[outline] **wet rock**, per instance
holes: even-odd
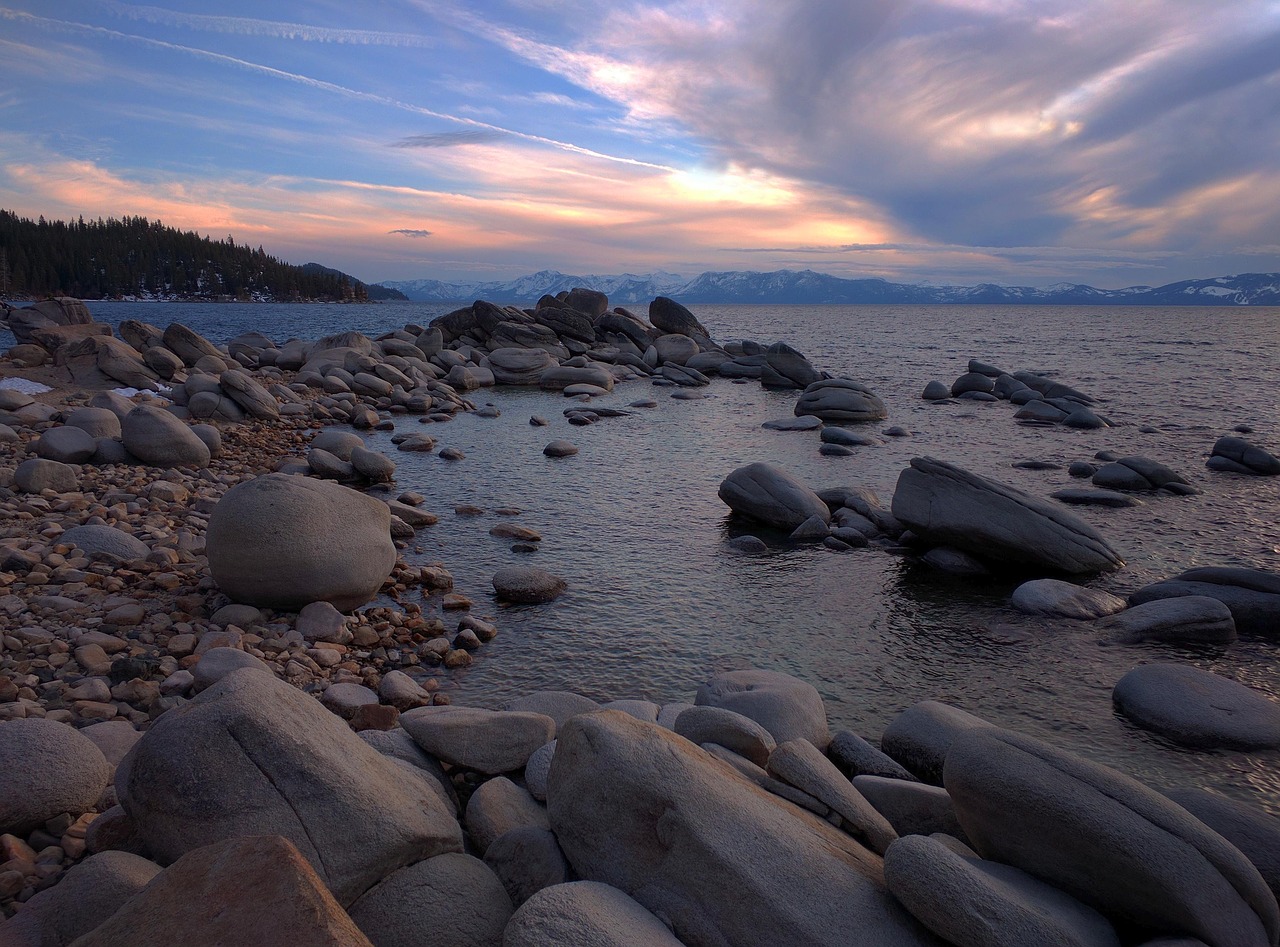
[[[822,419],[811,415],[802,415],[796,417],[771,420],[762,423],[761,427],[768,430],[787,431],[808,431],[820,429],[823,424]]]
[[[829,522],[831,512],[818,495],[786,471],[768,463],[754,463],[735,469],[720,485],[718,495],[734,512],[780,529],[793,530],[811,517],[817,516],[824,522]]]
[[[820,380],[822,376],[814,366],[799,352],[785,343],[780,342],[772,345],[767,349],[760,375],[761,383],[767,388],[789,388],[804,389]]]
[[[1169,599],[1157,600],[1134,606],[1115,616],[1096,623],[1096,627],[1107,634],[1116,642],[1129,644],[1147,641],[1226,644],[1237,639],[1236,627],[1229,608],[1217,599],[1206,596],[1187,596]]]
[[[1155,600],[1195,595],[1217,598],[1229,607],[1238,631],[1252,634],[1273,635],[1280,620],[1280,575],[1262,570],[1234,567],[1205,567],[1190,570],[1172,578],[1144,587],[1130,597],[1131,604],[1136,605]]]
[[[1280,703],[1253,689],[1229,679],[1192,666],[1161,662],[1140,666],[1127,673],[1114,687],[1113,700],[1119,712],[1141,727],[1158,733],[1182,745],[1204,748],[1226,748],[1248,750],[1280,748]]]
[[[1121,458],[1100,468],[1093,476],[1092,482],[1095,486],[1106,489],[1136,491],[1152,491],[1162,489],[1173,493],[1185,494],[1198,492],[1186,479],[1164,465],[1145,457],[1132,456]]]
[[[210,516],[206,541],[210,572],[224,592],[238,603],[290,609],[325,600],[345,611],[371,600],[395,564],[396,552],[390,537],[390,511],[386,504],[345,487],[327,482],[280,474],[270,474],[237,484],[225,493]]]
[[[953,546],[988,561],[1021,568],[1039,568],[1078,574],[1115,570],[1125,563],[1092,527],[1056,506],[1005,485],[992,481],[933,458],[915,458],[900,476],[891,507],[894,515],[930,543]]]
[[[950,388],[944,383],[940,381],[934,380],[927,383],[921,395],[922,399],[928,401],[941,401],[950,397],[951,393]]]
[[[987,374],[976,372],[970,372],[959,377],[952,385],[949,392],[950,396],[959,396],[970,392],[991,393],[995,391],[995,379]]]
[[[544,455],[555,458],[572,456],[578,454],[578,448],[569,441],[561,439],[550,441],[543,450]]]
[[[1090,589],[1056,579],[1037,579],[1020,584],[1012,595],[1010,601],[1011,606],[1021,612],[1034,615],[1048,615],[1066,618],[1088,620],[1116,614],[1128,606],[1124,599],[1101,590]]]
[[[1280,934],[1280,910],[1256,870],[1238,850],[1175,804],[1121,773],[1064,752],[1026,736],[992,728],[973,730],[956,740],[947,756],[944,778],[967,836],[982,857],[1017,867],[1065,891],[1114,920],[1154,931],[1194,935],[1215,946],[1274,943]]]
[[[500,600],[522,604],[538,604],[550,602],[561,595],[567,588],[567,583],[562,579],[540,568],[529,566],[509,566],[498,570],[494,575],[492,581],[496,595]]]
[[[389,482],[394,479],[396,467],[395,463],[388,458],[384,454],[361,447],[357,447],[352,450],[350,461],[352,466],[359,475],[372,482],[377,483]]]
[[[1111,490],[1096,488],[1067,488],[1051,494],[1052,498],[1071,505],[1091,505],[1112,508],[1122,508],[1142,506],[1144,501],[1130,495]],[[1092,473],[1072,476],[1092,476]]]
[[[1280,459],[1243,439],[1232,436],[1225,436],[1217,440],[1212,449],[1207,465],[1210,469],[1255,475],[1272,476],[1280,474]]]

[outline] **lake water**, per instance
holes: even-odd
[[[534,689],[572,689],[595,698],[687,699],[714,670],[752,666],[787,671],[814,683],[826,700],[832,722],[876,739],[892,717],[919,700],[939,699],[1120,768],[1159,786],[1204,785],[1255,801],[1280,814],[1280,753],[1192,752],[1138,729],[1114,713],[1109,695],[1116,680],[1141,662],[1178,660],[1226,674],[1280,699],[1280,637],[1244,637],[1227,649],[1103,645],[1087,627],[1028,619],[1005,605],[1012,583],[952,580],[875,547],[840,553],[814,546],[781,547],[755,557],[725,548],[732,529],[716,487],[733,468],[760,459],[780,464],[813,486],[868,485],[888,504],[898,475],[914,456],[931,455],[1044,497],[1072,482],[1064,468],[1101,450],[1147,455],[1176,469],[1204,491],[1199,497],[1151,497],[1144,506],[1122,510],[1075,509],[1125,555],[1127,568],[1089,584],[1121,594],[1197,565],[1240,565],[1280,571],[1280,479],[1215,474],[1203,466],[1215,439],[1243,422],[1256,428],[1250,440],[1275,452],[1280,446],[1280,363],[1276,362],[1280,309],[1150,309],[1061,307],[697,306],[695,312],[717,339],[787,340],[821,369],[866,383],[886,401],[892,423],[912,432],[839,459],[820,456],[818,434],[764,431],[762,421],[791,416],[796,395],[718,379],[702,401],[672,400],[670,390],[632,381],[595,404],[617,407],[649,397],[659,406],[584,428],[568,426],[561,395],[521,389],[484,389],[471,397],[502,410],[495,420],[468,415],[424,429],[467,457],[459,463],[395,451],[386,432],[366,438],[398,462],[397,486],[422,492],[441,523],[420,532],[411,561],[443,561],[480,614],[494,617],[502,631],[468,670],[453,673],[456,702],[492,707]],[[218,343],[255,328],[280,341],[355,328],[372,335],[409,323],[423,324],[452,306],[424,304],[298,306],[95,303],[90,308],[102,320],[184,321]],[[1051,375],[1095,396],[1117,427],[1100,432],[1015,424],[1009,403],[929,406],[919,396],[928,379],[954,380],[972,358]],[[549,605],[497,608],[488,581],[497,567],[531,561],[567,579],[570,592]],[[532,557],[487,534],[497,516],[460,517],[452,509],[465,502],[487,510],[516,505],[545,539]],[[568,438],[582,450],[573,458],[548,460],[541,448],[554,437]],[[1055,462],[1059,470],[1031,471],[1010,466],[1023,459]],[[552,420],[550,429],[529,426],[532,414]],[[402,418],[400,430],[422,430],[413,418]]]

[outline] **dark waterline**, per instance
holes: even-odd
[[[919,699],[940,699],[1128,771],[1156,786],[1205,785],[1280,811],[1280,753],[1188,752],[1130,725],[1111,711],[1110,688],[1132,666],[1155,660],[1188,660],[1280,697],[1277,639],[1245,638],[1226,649],[1102,646],[1086,626],[1031,621],[1005,607],[1011,584],[953,581],[875,548],[839,554],[820,547],[780,547],[761,557],[734,554],[723,543],[733,529],[715,489],[729,470],[756,459],[777,462],[817,487],[845,484],[873,487],[888,504],[898,475],[913,456],[930,454],[1042,496],[1068,484],[1065,465],[1104,449],[1149,455],[1189,477],[1205,493],[1191,498],[1156,497],[1134,510],[1081,512],[1126,556],[1128,568],[1090,584],[1122,594],[1195,565],[1243,565],[1279,571],[1280,479],[1213,474],[1203,466],[1214,440],[1240,422],[1254,425],[1253,441],[1276,451],[1280,369],[1273,358],[1280,324],[1278,309],[1154,309],[1055,307],[697,306],[694,311],[718,339],[788,340],[821,368],[868,383],[888,403],[890,420],[913,433],[840,459],[820,456],[817,434],[762,431],[761,421],[791,415],[795,396],[717,380],[705,400],[685,402],[643,382],[625,384],[597,404],[619,407],[652,396],[659,406],[583,429],[565,424],[561,396],[518,388],[475,392],[472,399],[501,409],[496,420],[467,415],[425,430],[468,455],[460,464],[394,450],[388,433],[367,438],[398,462],[397,486],[420,491],[442,522],[419,533],[413,561],[443,561],[480,614],[494,616],[503,631],[456,680],[458,702],[492,706],[537,688],[568,688],[599,698],[687,699],[711,671],[754,665],[792,672],[818,686],[834,722],[875,738],[896,714]],[[184,321],[219,343],[252,328],[280,341],[353,329],[375,334],[410,322],[424,324],[451,305],[404,304],[299,306],[94,303],[90,309],[103,320]],[[925,381],[959,376],[972,356],[1004,367],[1049,372],[1103,400],[1101,411],[1122,426],[1102,433],[1018,426],[1005,403],[929,406],[918,398]],[[568,580],[570,593],[546,607],[497,608],[488,579],[499,566],[533,560]],[[540,552],[526,558],[487,534],[497,517],[458,517],[451,511],[460,503],[523,508],[520,521],[544,534]],[[550,461],[540,450],[553,437],[566,437],[582,449],[576,457]],[[1010,465],[1029,458],[1062,464],[1061,470],[1027,471]],[[549,429],[528,426],[535,413],[553,421]],[[400,430],[421,430],[413,418],[400,418]]]

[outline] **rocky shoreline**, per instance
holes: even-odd
[[[411,567],[402,556],[436,520],[424,495],[394,487],[396,463],[344,428],[392,430],[400,451],[434,450],[430,427],[477,408],[473,393],[489,384],[531,384],[566,394],[570,424],[597,424],[618,410],[592,408],[592,399],[637,379],[693,399],[716,378],[798,392],[792,428],[820,430],[823,449],[852,450],[887,413],[875,394],[855,380],[828,377],[786,344],[718,343],[683,305],[658,297],[645,320],[584,289],[520,310],[483,303],[372,340],[358,333],[280,343],[251,332],[219,348],[186,327],[124,323],[117,337],[72,299],[8,313],[19,343],[0,364],[0,375],[44,382],[51,390],[27,394],[0,381],[0,615],[0,757],[31,762],[0,785],[0,943],[301,942],[407,944],[414,929],[456,926],[456,944],[626,943],[1143,944],[1274,944],[1280,934],[1280,831],[1267,813],[1200,791],[1172,801],[1120,774],[937,703],[910,708],[875,747],[846,730],[831,736],[817,691],[787,675],[742,671],[715,677],[687,703],[596,702],[559,692],[532,694],[503,712],[464,708],[449,676],[501,631],[478,607],[488,590],[454,590],[446,563]],[[758,534],[733,541],[746,552],[783,541],[907,550],[950,572],[1002,570],[1085,576],[1124,567],[1108,540],[1061,507],[938,460],[921,457],[904,473],[890,505],[859,489],[814,490],[778,468],[758,463],[727,474],[719,495]],[[1011,605],[1026,613],[1092,623],[1108,638],[1225,643],[1280,616],[1280,579],[1250,569],[1200,569],[1144,589],[1129,602],[1050,577],[1021,585]],[[1192,747],[1280,748],[1280,705],[1245,686],[1190,667],[1153,663],[1116,684],[1115,706],[1137,724]],[[953,385],[926,388],[926,400],[1002,398],[1020,405],[1019,423],[1107,423],[1076,390],[976,364]],[[1112,458],[1097,492],[1180,491],[1176,477],[1141,458]],[[546,603],[565,591],[556,575],[522,565],[493,576],[495,602]],[[1275,459],[1234,435],[1215,444],[1213,470],[1272,474]],[[493,533],[534,548],[540,539],[510,510]],[[270,935],[254,909],[265,889],[298,909],[280,912]],[[209,916],[188,913],[193,885],[217,902]],[[164,393],[163,400],[111,392],[120,386]],[[553,439],[547,456],[572,456],[573,443]]]

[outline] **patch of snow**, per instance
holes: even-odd
[[[115,393],[130,398],[139,395],[151,398],[160,397],[156,393],[148,390],[131,387],[122,387],[111,390]],[[171,391],[170,387],[160,385],[159,390],[160,394],[162,395]]]
[[[0,379],[0,389],[14,390],[28,394],[32,394],[46,392],[52,390],[49,386],[28,379],[17,377]]]

